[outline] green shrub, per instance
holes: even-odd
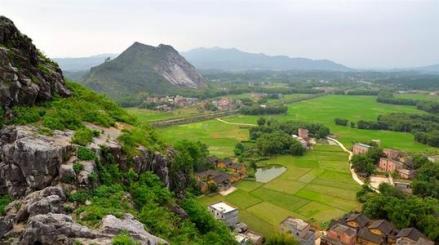
[[[112,241],[112,245],[136,245],[141,244],[135,240],[126,232],[121,232],[121,233],[114,237],[113,237]]]
[[[18,124],[22,125],[27,124],[38,122],[41,118],[41,117],[45,115],[45,111],[42,108],[34,106],[34,107],[21,106],[17,106],[13,108],[13,111],[14,117],[11,122],[13,124]]]
[[[140,125],[130,130],[124,130],[123,134],[119,138],[120,143],[121,141],[123,151],[129,155],[133,156],[138,153],[136,148],[141,145],[151,150],[160,150],[163,148],[163,144],[159,138],[156,132],[152,128],[147,125]]]
[[[77,174],[81,171],[83,170],[83,165],[79,163],[74,163],[73,168],[74,172]]]
[[[94,135],[93,131],[88,128],[84,127],[75,131],[74,135],[72,139],[72,142],[84,146],[91,142],[92,142]]]
[[[85,203],[85,201],[91,197],[90,193],[86,191],[78,191],[73,193],[69,195],[68,196],[68,200],[71,202]]]
[[[94,160],[96,156],[95,152],[88,148],[81,146],[77,148],[77,156],[79,160],[82,160],[86,161],[90,160]]]
[[[8,195],[0,195],[0,216],[3,216],[5,213],[5,209],[8,204],[12,201],[11,197]]]

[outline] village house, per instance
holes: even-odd
[[[390,173],[396,172],[401,178],[406,179],[412,179],[415,175],[415,171],[412,167],[412,162],[410,158],[401,152],[396,150],[390,149],[384,149],[383,152],[385,157],[380,158],[378,166],[381,170]]]
[[[229,205],[224,202],[219,202],[208,206],[208,210],[216,219],[220,220],[230,227],[234,227],[239,222],[238,213],[238,209],[233,207]]]
[[[366,144],[361,143],[357,143],[353,145],[353,154],[356,155],[362,154],[366,154],[371,146]]]
[[[244,164],[237,163],[229,159],[225,159],[221,160],[222,159],[216,159],[215,162],[215,166],[216,168],[225,170],[229,172],[231,177],[231,179],[230,179],[232,183],[236,182],[246,177],[247,172],[246,167]]]
[[[370,221],[368,217],[363,214],[359,213],[350,213],[345,219],[345,223],[349,226],[355,229],[358,229],[367,225],[369,222]]]
[[[397,181],[394,181],[394,187],[399,190],[403,192],[408,194],[412,194],[412,189],[410,185],[411,183],[410,181],[406,181],[401,180]]]
[[[356,237],[357,231],[353,228],[349,227],[349,226],[338,223],[337,223],[331,227],[327,232],[326,234],[327,235],[322,238],[322,243],[325,244],[350,245],[354,245],[356,242]]]
[[[303,138],[301,139],[308,140],[309,138],[309,130],[304,128],[299,128],[298,131],[298,137]]]
[[[218,191],[223,191],[229,189],[231,186],[231,182],[230,175],[226,173],[220,171],[214,170],[205,170],[207,171],[200,172],[195,174],[195,178],[199,186],[202,193],[205,193],[209,191],[209,185],[216,185]]]
[[[396,244],[399,245],[434,245],[434,242],[430,240],[423,234],[421,232],[414,228],[405,228],[400,230],[396,237]]]
[[[362,214],[356,213],[351,213],[336,221],[332,221],[325,235],[322,237],[321,244],[326,245],[351,245],[355,244],[374,245],[388,244],[409,245],[422,245],[420,244],[432,245],[433,243],[426,238],[423,234],[414,228],[406,228],[399,231],[388,221],[383,219],[377,220],[369,220],[369,218]]]
[[[315,241],[315,234],[314,232],[310,230],[310,225],[304,221],[300,219],[296,219],[291,217],[288,217],[281,223],[280,227],[282,231],[291,234],[295,239],[299,241],[301,245],[314,245]]]

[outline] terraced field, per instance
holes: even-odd
[[[346,212],[360,208],[360,204],[356,201],[355,196],[360,187],[352,179],[349,172],[346,153],[340,150],[337,146],[325,145],[318,145],[303,157],[281,156],[270,159],[262,164],[279,164],[286,167],[287,171],[270,182],[264,184],[252,181],[243,181],[238,184],[235,192],[225,197],[218,195],[201,197],[200,200],[205,206],[223,200],[239,208],[240,219],[253,229],[264,234],[271,234],[278,231],[280,222],[289,216],[299,217],[318,225],[329,220],[340,216]]]

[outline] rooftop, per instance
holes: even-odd
[[[211,208],[223,213],[226,213],[231,212],[237,209],[229,205],[224,202],[219,202],[211,205],[210,206]]]
[[[354,144],[362,147],[370,148],[372,146],[362,143],[358,143]]]
[[[295,227],[299,230],[303,230],[309,226],[309,224],[304,221],[300,219],[295,219],[291,217],[286,218],[281,224],[284,225],[284,224],[291,225]]]
[[[338,223],[336,224],[335,225],[331,227],[331,230],[339,232],[345,233],[350,236],[352,236],[356,235],[356,233],[355,229],[349,227],[345,225]]]

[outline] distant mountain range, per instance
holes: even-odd
[[[436,65],[431,65],[427,66],[417,67],[413,68],[413,70],[425,73],[434,74],[439,74],[439,64],[434,64]]]
[[[230,49],[218,48],[196,48],[181,54],[198,69],[209,70],[235,71],[254,70],[274,70],[278,71],[291,70],[300,70],[307,71],[311,70],[332,71],[351,71],[352,69],[343,65],[334,62],[329,60],[315,60],[304,58],[293,58],[286,56],[271,56],[263,54],[249,53],[234,48]]]
[[[75,72],[84,71],[88,71],[91,67],[99,65],[103,63],[108,58],[112,59],[113,58],[117,57],[117,54],[99,54],[101,55],[96,55],[87,57],[69,58],[55,58],[52,60],[56,61],[63,71]]]
[[[201,74],[176,51],[172,46],[160,44],[158,47],[154,47],[136,42],[114,59],[108,60],[98,66],[92,67],[88,73],[84,76],[82,83],[91,88],[97,91],[105,93],[115,99],[118,99],[127,96],[134,96],[141,93],[166,94],[179,89],[197,89],[206,87],[206,81]]]

